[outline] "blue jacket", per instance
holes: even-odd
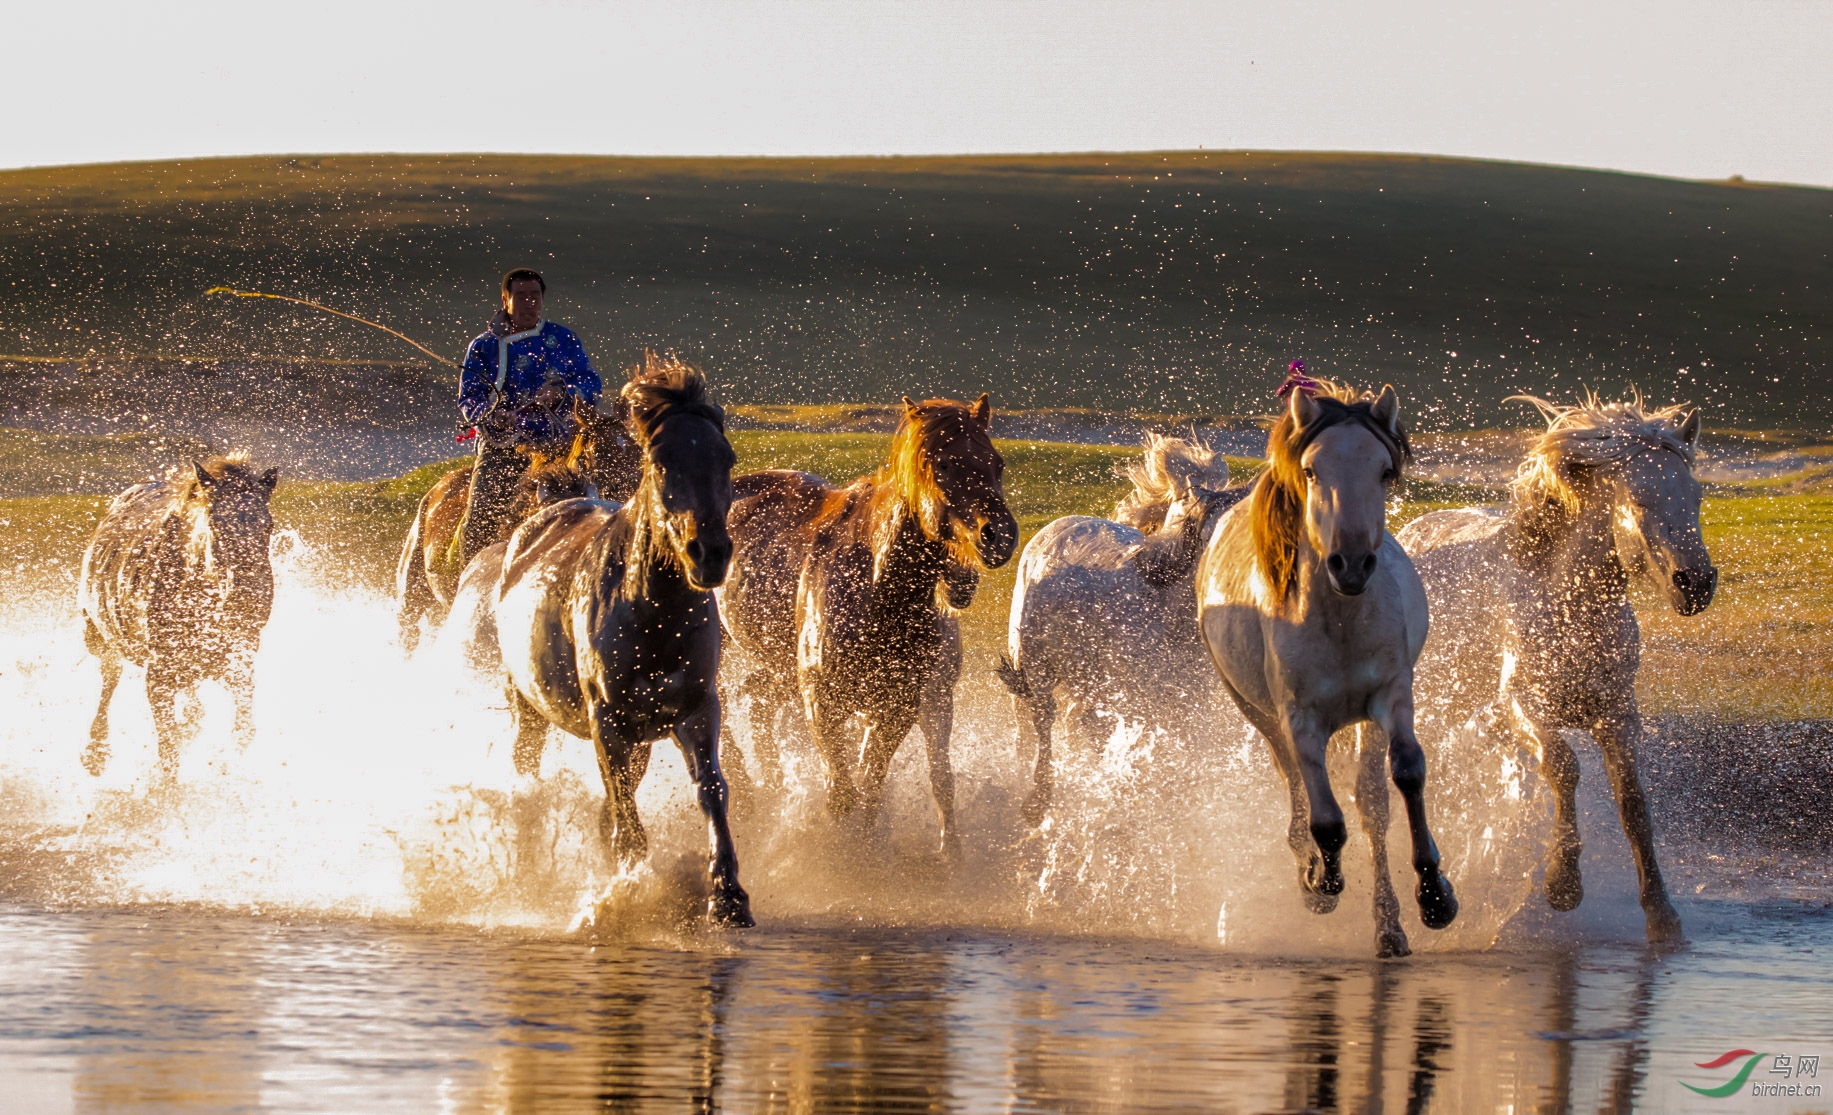
[[[512,412],[531,401],[535,392],[543,385],[550,371],[558,373],[572,393],[588,403],[596,404],[602,389],[602,380],[592,366],[582,345],[572,331],[557,323],[541,321],[531,330],[501,338],[488,331],[471,341],[462,365],[459,402],[464,418],[475,425],[490,408],[493,391],[501,374],[504,407]],[[507,360],[501,360],[503,346],[507,346]],[[546,431],[528,430],[538,436]]]

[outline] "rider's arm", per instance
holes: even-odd
[[[496,375],[494,346],[499,342],[495,337],[483,336],[474,340],[468,349],[462,365],[459,399],[460,410],[466,420],[475,424],[489,408]]]
[[[597,404],[602,388],[602,380],[591,364],[582,344],[569,329],[567,336],[567,347],[559,364],[569,388],[586,403]]]

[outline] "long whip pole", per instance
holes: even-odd
[[[442,364],[455,368],[461,367],[458,363],[437,353],[402,333],[383,324],[302,298],[265,292],[243,290],[225,286],[217,286],[205,290],[204,295],[226,295],[242,298],[260,298],[277,300],[301,305],[376,328],[405,342]]]

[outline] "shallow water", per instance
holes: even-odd
[[[814,756],[790,740],[786,792],[749,801],[734,826],[760,929],[721,935],[698,925],[706,836],[678,757],[661,746],[639,798],[654,850],[644,867],[623,873],[604,862],[593,836],[597,773],[585,743],[554,737],[539,780],[512,774],[500,691],[462,671],[450,646],[402,659],[386,602],[347,586],[318,556],[283,538],[276,609],[258,664],[258,740],[244,753],[230,741],[223,693],[203,691],[203,726],[172,786],[153,787],[150,719],[133,673],[115,703],[116,748],[100,780],[77,765],[97,685],[67,601],[27,602],[0,621],[0,1089],[8,1110],[176,1109],[387,1110],[631,1109],[1290,1110],[1826,1110],[1816,1099],[1701,1099],[1678,1083],[1724,1083],[1738,1067],[1694,1069],[1727,1050],[1833,1056],[1827,949],[1833,949],[1833,897],[1818,849],[1662,849],[1694,946],[1666,956],[1644,950],[1631,870],[1594,755],[1581,747],[1587,904],[1570,916],[1550,913],[1535,890],[1550,808],[1522,758],[1474,726],[1432,747],[1432,819],[1463,909],[1447,932],[1425,931],[1411,908],[1402,826],[1389,833],[1413,959],[1373,961],[1366,840],[1353,824],[1342,905],[1326,918],[1304,910],[1284,843],[1284,796],[1251,734],[1225,717],[1205,740],[1166,740],[1118,723],[1111,738],[1065,748],[1057,809],[1040,833],[1018,820],[1026,783],[1010,714],[985,678],[964,681],[955,748],[964,858],[952,866],[939,855],[920,743],[905,745],[878,825],[838,828],[825,817]]]

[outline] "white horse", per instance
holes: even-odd
[[[1667,896],[1653,845],[1651,820],[1637,772],[1635,748],[1643,730],[1635,694],[1640,632],[1627,592],[1631,575],[1647,574],[1681,615],[1697,614],[1712,601],[1718,579],[1699,530],[1701,486],[1691,471],[1699,430],[1698,412],[1679,406],[1647,411],[1638,399],[1603,404],[1593,395],[1570,407],[1522,396],[1541,410],[1549,425],[1517,474],[1510,508],[1471,508],[1430,513],[1409,524],[1398,537],[1416,560],[1433,609],[1435,634],[1421,663],[1422,690],[1443,701],[1448,724],[1462,724],[1479,706],[1496,699],[1508,726],[1536,755],[1555,791],[1556,827],[1545,878],[1547,900],[1555,910],[1573,910],[1583,898],[1574,796],[1580,771],[1562,728],[1589,730],[1600,748],[1636,862],[1648,938],[1658,942],[1682,940],[1681,923]]]
[[[1288,841],[1298,859],[1307,904],[1317,914],[1332,911],[1344,886],[1339,859],[1348,833],[1324,763],[1329,739],[1341,728],[1361,725],[1361,766],[1355,797],[1373,853],[1378,955],[1395,956],[1409,952],[1387,866],[1388,796],[1380,765],[1384,754],[1407,807],[1421,920],[1431,929],[1445,928],[1459,909],[1427,824],[1424,795],[1426,760],[1413,731],[1413,667],[1427,634],[1426,594],[1405,552],[1385,528],[1386,494],[1410,454],[1391,386],[1374,399],[1331,384],[1299,380],[1268,441],[1269,469],[1257,479],[1251,498],[1224,516],[1203,556],[1196,583],[1200,630],[1225,688],[1248,720],[1264,735],[1288,784],[1291,807]]]
[[[1007,650],[997,672],[1019,706],[1021,730],[1034,736],[1036,765],[1033,790],[1024,807],[1028,823],[1038,824],[1050,805],[1054,787],[1052,737],[1060,699],[1068,720],[1093,740],[1102,738],[1098,712],[1179,734],[1215,721],[1221,695],[1197,634],[1194,583],[1196,559],[1221,512],[1244,496],[1247,488],[1226,489],[1229,470],[1219,454],[1189,440],[1148,435],[1144,455],[1126,470],[1135,487],[1118,504],[1114,521],[1090,516],[1068,516],[1048,523],[1024,548],[1011,606]]]

